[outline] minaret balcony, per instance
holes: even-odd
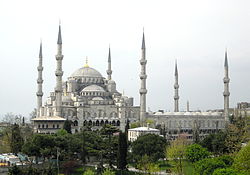
[[[147,89],[141,89],[139,90],[140,94],[146,94],[147,93]]]
[[[223,92],[223,96],[229,96],[230,94],[230,92],[225,92],[227,91]]]
[[[62,76],[63,75],[63,71],[60,70],[56,70],[55,73],[56,76]]]
[[[63,60],[63,55],[56,55],[56,60],[58,61],[59,60]]]
[[[39,71],[43,71],[43,67],[42,66],[38,66],[37,69]]]
[[[140,75],[140,79],[146,79],[147,77],[147,75],[145,74],[140,74],[139,77]]]
[[[177,85],[176,83],[174,86],[174,89],[178,89],[179,87],[178,83]]]
[[[43,83],[43,79],[39,78],[38,77],[37,82],[38,84],[42,84]]]
[[[38,96],[43,96],[43,92],[39,92],[39,91],[35,94]]]
[[[108,75],[111,75],[112,74],[112,70],[108,70],[106,71]]]
[[[226,77],[223,79],[224,83],[229,83],[230,81],[230,79]]]
[[[178,100],[179,98],[179,96],[174,96],[174,100]]]
[[[140,61],[141,66],[142,65],[146,65],[147,61],[148,60],[142,59]]]

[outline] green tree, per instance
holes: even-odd
[[[175,164],[175,171],[179,174],[183,174],[183,161],[185,154],[185,152],[187,144],[187,139],[184,137],[180,137],[170,143],[170,146],[166,147],[166,155],[167,159],[173,160]]]
[[[213,174],[213,172],[217,169],[222,168],[226,168],[226,164],[223,161],[216,158],[205,158],[207,159],[203,159],[199,161],[198,161],[194,164],[195,170],[199,175],[209,175]]]
[[[234,160],[233,167],[237,170],[247,174],[250,174],[250,142],[248,142],[248,143],[245,147],[241,148],[241,149],[237,154]]]
[[[226,141],[227,133],[222,131],[220,131],[217,133],[211,134],[207,136],[200,142],[201,146],[208,149],[208,151],[215,153],[216,155],[220,155],[228,152],[227,146],[226,145]]]
[[[221,169],[216,169],[213,173],[212,175],[243,175],[243,174],[238,172],[234,169],[230,168],[219,168]]]
[[[127,153],[128,149],[127,142],[127,137],[126,133],[124,133],[120,132],[119,135],[118,147],[117,162],[117,168],[122,170],[126,169],[127,161]]]
[[[63,130],[64,129],[69,133],[71,134],[71,120],[70,122],[67,118],[67,121],[66,119],[63,126]]]
[[[194,162],[195,162],[208,157],[211,154],[206,150],[208,149],[204,148],[198,144],[192,144],[188,146],[187,145],[186,152],[186,158],[193,163]]]
[[[21,151],[21,150],[23,143],[23,138],[22,138],[20,130],[19,125],[15,124],[12,126],[11,133],[11,138],[10,142],[11,152],[15,154],[16,154]]]
[[[103,175],[115,175],[115,172],[108,168],[107,169],[106,168],[102,174]]]
[[[84,175],[94,175],[95,174],[91,169],[87,169],[83,174]]]
[[[167,143],[166,139],[158,135],[152,134],[147,134],[137,138],[137,140],[132,143],[132,155],[136,161],[140,160],[144,155],[148,155],[149,157],[152,161],[156,161],[161,158],[162,158],[166,157],[164,155],[165,148],[167,144]]]

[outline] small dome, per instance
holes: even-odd
[[[73,77],[85,77],[98,78],[102,78],[102,76],[98,71],[93,68],[89,67],[83,67],[78,69],[70,76]]]
[[[91,99],[95,101],[96,99],[96,101],[100,101],[105,100],[103,98],[99,97],[95,97]]]
[[[81,91],[84,92],[105,92],[105,90],[101,87],[97,85],[91,85],[86,87]]]
[[[114,80],[108,80],[108,84],[116,84]]]
[[[73,101],[70,96],[62,96],[62,102],[72,102]]]

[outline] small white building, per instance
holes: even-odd
[[[160,130],[147,127],[139,127],[137,128],[129,129],[128,132],[128,141],[131,141],[132,142],[136,140],[139,136],[149,134],[153,134],[160,135]]]

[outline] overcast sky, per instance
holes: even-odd
[[[1,83],[0,98],[0,114],[3,115],[8,112],[19,113],[27,116],[36,106],[37,76],[38,55],[40,38],[42,38],[44,60],[43,83],[44,101],[55,86],[55,74],[56,64],[55,57],[59,18],[61,22],[62,28],[63,52],[64,56],[63,62],[64,80],[76,70],[84,65],[85,57],[88,56],[90,66],[96,69],[106,78],[108,45],[111,45],[113,78],[117,84],[117,88],[120,92],[124,91],[127,96],[135,97],[135,105],[139,105],[140,67],[139,61],[143,26],[145,31],[147,54],[147,87],[148,91],[147,98],[147,106],[153,111],[161,109],[173,112],[174,78],[174,63],[177,58],[178,64],[180,90],[180,110],[186,110],[186,100],[190,100],[190,110],[203,110],[223,108],[223,98],[224,54],[226,46],[228,50],[230,85],[230,107],[235,107],[237,102],[246,101],[250,102],[250,5],[250,0],[126,0],[122,1],[118,0],[44,0],[40,1],[32,0],[1,0],[0,5],[0,79]]]

